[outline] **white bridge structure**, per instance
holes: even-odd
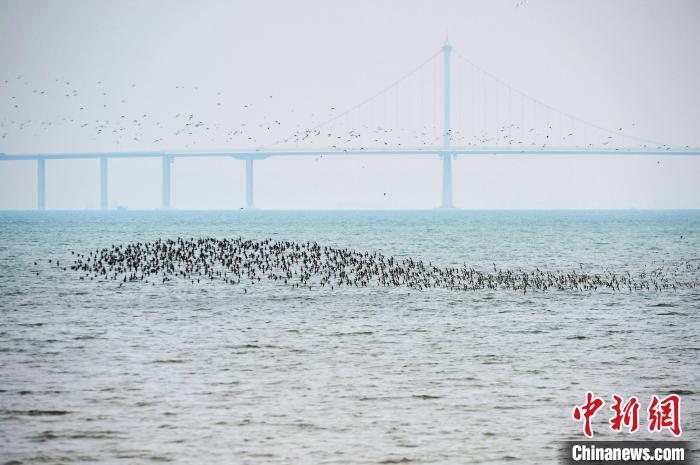
[[[554,108],[510,86],[455,52],[447,42],[442,48],[425,62],[374,96],[323,123],[312,128],[319,132],[343,119],[360,121],[363,114],[368,114],[383,98],[385,119],[387,96],[396,91],[396,127],[400,125],[398,85],[442,57],[441,79],[434,79],[441,89],[440,95],[436,90],[432,107],[441,109],[441,128],[432,145],[350,146],[277,148],[272,147],[241,150],[190,151],[154,151],[132,152],[0,154],[0,161],[35,161],[37,166],[37,210],[44,210],[46,205],[46,170],[48,161],[91,159],[100,159],[100,209],[108,210],[108,172],[110,159],[141,158],[158,158],[162,160],[162,208],[171,209],[172,189],[172,166],[177,158],[229,157],[246,162],[245,209],[254,209],[254,165],[256,161],[277,157],[310,157],[390,156],[394,157],[435,156],[442,164],[442,197],[440,209],[454,209],[452,163],[456,157],[483,155],[508,156],[571,156],[594,155],[623,156],[700,156],[700,148],[679,148],[630,135],[596,125]],[[453,104],[452,80],[454,72],[451,66],[452,54],[456,54],[468,76],[460,75],[460,82],[470,87],[466,92],[462,89],[457,109]],[[498,120],[494,137],[487,138],[485,129],[488,118]],[[466,111],[469,115],[466,122],[455,127],[452,123],[453,117]],[[422,107],[424,102],[414,103],[414,107]],[[478,95],[483,90],[483,99]],[[465,140],[464,133],[471,137]],[[461,100],[469,101],[465,106]]]

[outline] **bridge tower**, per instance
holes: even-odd
[[[450,59],[452,47],[447,40],[442,48],[443,56],[443,152],[441,153],[442,163],[442,196],[441,209],[450,209],[454,208],[452,194],[453,190],[452,185],[452,162],[453,154],[448,151],[451,146],[451,85],[450,78],[451,72]]]

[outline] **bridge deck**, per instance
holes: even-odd
[[[431,147],[429,148],[388,148],[308,149],[252,150],[173,151],[113,152],[39,153],[17,154],[0,154],[0,161],[23,160],[126,158],[155,158],[167,156],[174,158],[199,157],[230,157],[238,159],[261,159],[273,157],[315,156],[423,156],[451,154],[467,156],[490,155],[506,155],[513,156],[532,155],[536,156],[557,155],[571,156],[584,155],[669,156],[700,156],[700,149],[660,149],[616,147],[576,148],[555,147],[539,148],[504,147]]]
[[[377,148],[317,149],[243,150],[184,151],[103,152],[77,153],[0,154],[0,161],[29,161],[33,160],[37,162],[37,208],[44,211],[46,204],[46,160],[84,159],[100,159],[100,209],[108,210],[108,159],[145,158],[160,158],[162,162],[162,204],[165,209],[171,208],[172,186],[171,165],[175,158],[198,157],[229,157],[245,161],[246,165],[245,198],[246,209],[254,209],[254,161],[274,157],[285,157],[308,156],[318,157],[331,156],[439,156],[442,160],[442,199],[441,208],[453,208],[452,197],[452,156],[477,156],[481,155],[508,156],[694,156],[700,156],[700,149],[647,149],[615,147],[607,148],[570,148],[474,147],[444,147],[400,148]]]

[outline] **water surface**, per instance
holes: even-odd
[[[72,250],[85,252],[118,243],[180,237],[234,237],[305,241],[423,259],[443,266],[469,264],[488,272],[493,266],[554,269],[629,270],[700,259],[700,212],[244,212],[0,213],[0,460],[27,463],[279,463],[500,463],[513,458],[519,463],[555,462],[559,440],[582,439],[581,426],[570,419],[571,410],[588,389],[608,399],[611,393],[639,396],[644,410],[650,395],[682,392],[684,440],[700,438],[699,289],[663,293],[456,291],[373,288],[295,289],[271,281],[244,288],[216,282],[197,284],[176,280],[165,285],[85,281],[48,263],[50,257],[68,265]],[[593,421],[596,439],[652,437],[647,433],[612,435],[607,426],[608,406]],[[653,438],[671,439],[670,432],[653,434]]]

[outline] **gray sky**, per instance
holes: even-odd
[[[287,146],[324,146],[353,130],[361,132],[363,145],[421,145],[439,135],[439,56],[399,85],[356,112],[322,128],[324,135],[297,143],[288,137],[333,117],[379,91],[439,51],[447,33],[456,52],[511,86],[498,84],[453,55],[453,126],[458,146],[473,143],[482,135],[493,146],[500,132],[519,142],[544,141],[549,127],[551,145],[600,145],[608,133],[598,133],[520,97],[520,91],[577,118],[623,133],[679,146],[700,146],[700,91],[696,83],[700,70],[700,3],[693,1],[384,1],[208,2],[4,1],[0,4],[0,153],[124,150],[198,150],[268,146],[278,139],[288,138]],[[459,158],[454,165],[455,204],[463,208],[700,208],[700,157],[655,158],[561,157],[501,158]],[[274,158],[256,163],[256,206],[269,209],[365,208],[432,208],[440,202],[440,164],[436,156],[416,158]],[[227,159],[176,160],[173,170],[173,207],[183,209],[231,209],[244,204],[244,163]],[[59,161],[47,163],[47,209],[95,209],[99,204],[99,170],[97,161]],[[110,207],[151,208],[161,206],[160,165],[158,160],[110,160]],[[0,162],[0,209],[33,209],[36,203],[36,165],[32,162]]]

